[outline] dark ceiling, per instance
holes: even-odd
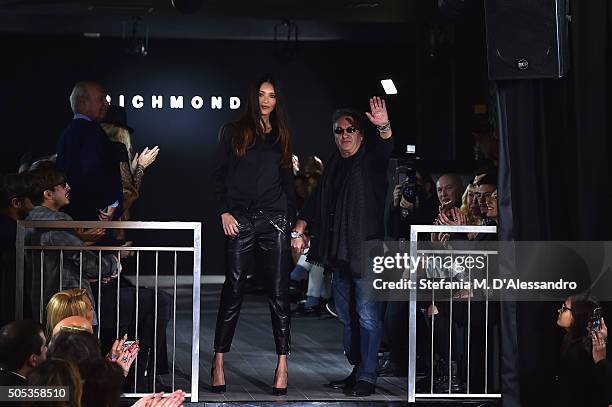
[[[0,0],[0,31],[6,33],[18,33],[54,35],[90,35],[104,37],[117,37],[131,34],[134,18],[140,18],[137,28],[139,32],[148,31],[150,37],[176,38],[273,40],[275,27],[279,37],[287,36],[289,26],[282,24],[288,21],[295,23],[290,27],[297,27],[300,40],[332,40],[369,38],[374,41],[378,38],[385,40],[408,35],[408,27],[423,19],[424,11],[434,0],[334,0],[318,1],[296,0],[204,0],[198,10],[192,14],[182,13],[174,7],[171,0],[112,0],[100,1],[22,0]]]

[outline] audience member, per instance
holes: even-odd
[[[82,401],[83,389],[81,376],[77,367],[69,361],[55,358],[50,358],[36,367],[28,374],[28,386],[68,386],[68,401],[45,401],[45,406],[70,407],[90,406]],[[29,407],[36,407],[40,405],[40,401],[34,401],[23,403]]]
[[[122,192],[121,177],[111,142],[99,124],[106,115],[108,103],[106,99],[106,93],[100,84],[89,81],[83,81],[76,83],[70,96],[70,105],[74,114],[73,118],[60,137],[57,147],[57,166],[64,171],[68,182],[73,186],[72,201],[68,210],[72,218],[76,220],[109,220],[118,219],[121,214]]]
[[[93,334],[93,328],[90,320],[83,316],[74,315],[65,318],[59,321],[53,328],[49,340],[50,340],[61,330],[70,330],[68,329],[76,330],[85,331]]]
[[[41,253],[37,250],[27,251],[27,260],[32,269],[32,285],[31,298],[33,315],[42,317],[43,305],[47,303],[54,294],[64,288],[85,287],[91,305],[95,306],[94,299],[90,283],[101,277],[103,281],[117,276],[121,266],[116,256],[109,254],[100,256],[94,251],[82,250],[82,257],[78,251],[63,251],[63,256],[57,251],[46,251],[41,263]],[[27,217],[28,220],[59,220],[68,221],[73,220],[70,216],[60,210],[71,202],[70,193],[71,189],[61,171],[54,166],[50,165],[31,172],[29,176],[28,195],[30,199],[35,206]],[[86,246],[74,229],[33,229],[27,239],[30,244],[38,246]],[[44,264],[44,271],[43,283],[40,278],[41,268]],[[94,312],[94,324],[97,324],[97,318]],[[62,269],[60,274],[60,264],[62,264]],[[41,289],[43,294],[41,303]]]
[[[566,299],[558,311],[557,325],[566,331],[562,342],[561,355],[557,383],[558,387],[556,394],[558,398],[556,405],[569,407],[582,406],[606,406],[612,403],[609,394],[610,383],[606,383],[602,386],[598,385],[601,378],[596,377],[596,366],[593,358],[592,337],[592,326],[595,310],[601,306],[595,299],[586,295],[576,295]]]
[[[139,192],[144,175],[145,169],[155,161],[160,148],[156,146],[151,149],[147,147],[139,154],[133,154],[131,135],[135,130],[127,124],[127,116],[125,107],[113,105],[109,105],[106,116],[101,125],[107,135],[112,142],[114,153],[114,158],[119,164],[123,194],[123,212],[118,220],[126,221],[130,219],[130,215],[129,211],[132,205],[139,196]],[[117,231],[117,239],[121,241],[125,241],[125,233]]]
[[[26,185],[23,176],[15,174],[9,174],[4,177],[0,190],[0,294],[0,327],[14,319],[15,313],[16,262],[15,254],[16,228],[16,224],[17,220],[24,219],[32,208],[32,204],[26,196]],[[31,315],[28,311],[27,316]]]
[[[49,301],[46,308],[46,336],[50,337],[56,325],[61,321],[71,316],[76,316],[85,317],[91,325],[93,322],[93,306],[88,297],[86,289],[80,288],[71,288],[59,292],[53,295]]]
[[[436,183],[436,190],[439,202],[446,210],[453,206],[457,207],[461,207],[461,194],[464,189],[462,180],[457,174],[448,173],[440,176]]]
[[[79,369],[83,378],[83,392],[82,401],[84,406],[91,407],[115,407],[119,405],[119,400],[122,393],[122,389],[124,381],[124,376],[121,368],[115,363],[99,358],[98,359],[86,360],[79,365]]]
[[[0,331],[0,386],[19,385],[25,385],[27,376],[33,368],[45,361],[47,354],[46,339],[42,327],[37,323],[31,320],[22,320],[12,322],[4,326]]]

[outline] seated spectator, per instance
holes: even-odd
[[[595,379],[599,386],[601,388],[606,390],[605,399],[608,400],[608,403],[612,403],[612,389],[609,384],[612,383],[612,365],[606,356],[606,348],[608,332],[604,319],[601,318],[599,333],[593,330],[591,332],[592,348],[592,355],[595,366]]]
[[[36,322],[29,320],[22,320],[12,322],[4,326],[0,331],[0,386],[19,385],[25,385],[27,376],[33,368],[45,361],[47,353],[46,340],[42,327]]]
[[[114,407],[119,405],[119,400],[122,393],[122,388],[124,381],[122,369],[116,364],[100,358],[96,359],[83,361],[79,366],[83,379],[83,391],[82,402],[83,406],[92,407]]]
[[[107,279],[116,277],[120,270],[120,264],[116,256],[110,254],[106,254],[99,257],[97,252],[82,250],[82,260],[80,253],[75,251],[63,251],[63,259],[58,251],[46,251],[41,265],[41,251],[32,250],[27,252],[27,260],[32,269],[32,283],[31,298],[33,315],[42,317],[43,305],[48,303],[52,296],[61,289],[82,287],[86,289],[90,304],[96,307],[90,283],[100,278]],[[73,219],[59,210],[70,203],[69,193],[70,189],[62,172],[52,164],[28,173],[28,196],[35,206],[27,217],[28,220],[58,220],[69,221]],[[33,229],[26,239],[29,244],[40,246],[86,246],[74,229]],[[44,267],[44,279],[42,288],[40,279],[41,267]],[[94,312],[93,319],[97,325],[97,318]],[[40,294],[44,287],[42,302]],[[63,266],[60,274],[60,261]]]
[[[601,306],[594,298],[584,295],[576,295],[566,299],[558,311],[557,325],[566,331],[562,344],[557,383],[558,387],[556,392],[558,399],[554,405],[571,407],[580,406],[586,407],[593,406],[608,406],[612,401],[608,395],[610,383],[605,383],[602,387],[596,379],[596,367],[593,359],[592,336],[592,321],[594,310]]]
[[[53,328],[51,334],[49,341],[61,330],[65,328],[70,329],[85,331],[93,334],[93,328],[91,323],[86,317],[78,316],[70,316],[63,319],[56,324]]]
[[[96,337],[92,334],[81,329],[76,329],[72,326],[64,326],[52,339],[49,345],[49,353],[50,357],[59,358],[70,361],[81,367],[84,362],[88,360],[92,360],[101,358],[100,345]],[[115,341],[111,349],[105,358],[110,362],[116,363],[122,370],[124,377],[128,376],[132,364],[137,356],[139,349],[139,345],[137,341],[129,345],[125,343],[128,336],[124,337]]]
[[[28,385],[33,386],[68,386],[69,390],[68,401],[45,401],[45,406],[79,407],[89,405],[81,403],[82,397],[82,379],[78,368],[72,363],[63,359],[50,358],[32,370],[28,376]],[[38,401],[25,402],[25,405],[29,407],[36,407],[42,404]]]
[[[86,289],[80,288],[73,288],[61,291],[53,295],[47,305],[46,310],[46,336],[50,337],[55,327],[58,323],[66,318],[73,316],[85,317],[91,326],[93,323],[93,306],[88,297]]]
[[[0,187],[0,294],[0,327],[13,320],[15,316],[15,307],[16,265],[15,253],[16,225],[17,220],[25,219],[29,212],[33,207],[30,201],[26,196],[26,185],[24,181],[24,177],[16,174],[8,174],[4,178]],[[27,315],[31,315],[28,310]]]
[[[466,215],[467,224],[472,225],[477,225],[481,224],[482,216],[479,204],[476,198],[478,187],[474,184],[469,184],[466,188],[462,197],[462,204],[460,209]]]

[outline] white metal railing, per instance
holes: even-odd
[[[434,338],[434,313],[432,309],[431,336],[431,355],[430,370],[431,389],[430,393],[416,393],[416,353],[417,295],[417,289],[412,289],[409,293],[409,339],[407,399],[409,403],[414,403],[417,397],[422,398],[467,398],[471,397],[486,398],[501,398],[501,393],[488,393],[488,318],[488,289],[485,293],[485,339],[484,394],[469,393],[470,367],[469,363],[470,355],[470,302],[468,297],[467,348],[467,388],[465,393],[459,393],[451,392],[451,366],[452,344],[452,329],[449,333],[449,358],[448,392],[440,393],[434,393],[433,384],[434,377],[433,370]],[[453,226],[431,225],[412,225],[410,236],[410,257],[415,259],[420,252],[417,246],[419,233],[497,233],[497,226]],[[410,280],[415,288],[417,283],[417,273],[413,271],[410,275]],[[452,308],[452,295],[450,301],[450,325],[453,325]],[[487,281],[488,279],[488,261],[487,263]],[[435,304],[432,296],[432,306]]]
[[[82,282],[82,259],[83,251],[98,252],[99,260],[98,273],[98,294],[97,313],[98,321],[105,316],[100,314],[101,292],[101,267],[102,252],[117,252],[117,257],[121,262],[121,252],[136,252],[136,300],[135,319],[136,340],[138,336],[138,309],[140,255],[141,251],[155,252],[155,280],[154,303],[155,315],[153,352],[154,356],[153,371],[153,393],[155,391],[157,360],[157,329],[159,252],[174,252],[174,275],[172,311],[173,322],[172,343],[172,390],[175,391],[176,333],[177,274],[177,252],[193,252],[192,328],[191,365],[191,392],[186,394],[192,402],[198,402],[199,368],[200,308],[201,254],[201,222],[138,222],[134,221],[120,222],[74,221],[19,221],[17,225],[16,244],[16,274],[15,319],[23,319],[24,294],[25,258],[26,250],[41,250],[41,281],[40,294],[41,298],[39,316],[42,324],[43,307],[43,286],[44,252],[59,252],[60,282],[60,291],[62,287],[63,251],[78,251],[80,258],[79,266],[80,282]],[[25,245],[26,229],[63,229],[86,228],[160,230],[193,230],[193,242],[191,246],[179,247],[97,246],[47,246]],[[136,393],[137,369],[138,357],[134,366],[134,393],[123,394],[127,397],[141,397],[147,393]],[[120,297],[119,278],[117,278],[117,335],[119,335],[119,301]]]

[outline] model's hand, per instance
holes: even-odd
[[[296,253],[303,254],[305,250],[309,245],[309,240],[308,236],[304,235],[302,237],[291,239],[291,244],[292,248]]]
[[[402,199],[401,192],[402,184],[397,184],[399,185],[396,185],[393,191],[393,207],[398,207],[401,197]]]
[[[381,126],[386,125],[389,121],[385,101],[376,95],[375,97],[370,98],[370,108],[371,112],[364,112],[371,123],[377,126]]]
[[[238,230],[239,223],[231,213],[226,212],[221,215],[221,218],[224,232],[226,236],[229,236],[233,237],[239,235],[239,228]]]

